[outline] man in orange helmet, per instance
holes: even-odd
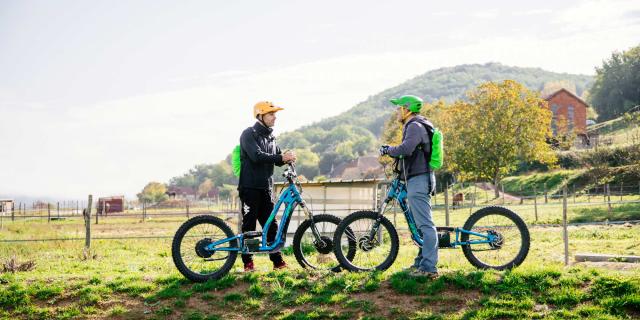
[[[238,187],[243,217],[242,226],[242,232],[255,231],[257,219],[263,228],[274,207],[272,196],[272,188],[273,182],[272,177],[275,165],[281,166],[296,161],[296,156],[292,151],[282,152],[276,143],[275,138],[272,134],[276,118],[276,111],[284,110],[267,101],[262,101],[255,104],[253,114],[257,121],[253,126],[244,130],[240,138],[240,147],[241,167]],[[270,253],[270,259],[273,263],[275,269],[285,268],[286,264],[280,252]],[[254,264],[251,254],[243,254],[244,271],[254,271]],[[275,220],[270,225],[267,234],[267,241],[271,242],[275,240],[278,226]]]

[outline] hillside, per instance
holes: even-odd
[[[341,114],[301,128],[295,131],[304,131],[313,128],[321,128],[326,131],[341,124],[348,124],[366,128],[376,136],[379,136],[382,126],[393,106],[388,102],[390,98],[406,94],[418,95],[428,102],[434,102],[440,99],[450,102],[465,97],[466,92],[487,81],[499,81],[510,79],[521,83],[531,90],[541,91],[546,83],[564,81],[575,84],[577,96],[581,96],[594,80],[592,76],[550,72],[537,68],[525,68],[506,66],[499,63],[489,63],[485,64],[475,64],[436,69],[406,81],[396,86],[380,92]]]
[[[413,94],[423,97],[428,103],[442,99],[449,102],[459,99],[464,99],[466,92],[487,81],[499,81],[510,79],[520,82],[531,90],[540,91],[547,85],[554,83],[562,83],[575,88],[576,94],[581,96],[594,80],[592,76],[550,72],[537,68],[524,68],[507,66],[497,63],[463,65],[433,70],[378,93],[340,114],[280,135],[277,140],[283,149],[296,149],[299,157],[298,166],[300,172],[309,179],[321,175],[329,176],[332,168],[361,156],[373,153],[376,149],[382,129],[394,108],[389,102],[390,98],[406,94]],[[211,178],[216,186],[221,186],[225,183],[233,184],[237,182],[230,173],[227,160],[215,165],[199,165],[182,176],[173,178],[169,184],[196,187],[207,178]],[[222,169],[228,174],[220,174]]]
[[[457,99],[464,99],[466,92],[487,81],[500,81],[508,79],[516,80],[532,90],[541,91],[545,85],[554,82],[563,82],[575,85],[577,95],[582,95],[594,79],[590,76],[554,73],[537,68],[524,68],[505,66],[498,63],[489,63],[481,65],[476,64],[437,69],[406,81],[392,88],[380,92],[341,114],[281,135],[278,140],[284,148],[308,148],[319,157],[320,174],[327,174],[332,164],[336,166],[340,163],[375,150],[375,143],[367,144],[369,140],[362,137],[373,136],[377,140],[380,136],[384,124],[395,107],[388,102],[390,98],[408,94],[421,96],[428,102],[434,102],[440,99],[451,102]]]

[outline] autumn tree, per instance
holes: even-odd
[[[556,160],[555,154],[545,140],[551,135],[550,128],[552,116],[550,111],[543,106],[547,103],[537,94],[511,79],[500,83],[486,82],[468,94],[468,102],[458,101],[451,107],[445,120],[445,150],[450,156],[450,167],[464,177],[478,180],[485,179],[492,181],[497,186],[503,177],[514,170],[521,161],[529,162],[536,161],[547,164],[553,164]],[[497,187],[494,196],[499,197]]]
[[[198,196],[201,198],[205,197],[212,189],[213,187],[213,183],[211,179],[207,178],[199,185],[198,190]]]
[[[140,202],[147,202],[156,203],[161,202],[167,199],[166,193],[167,189],[165,185],[161,183],[157,182],[149,182],[144,188],[141,193],[136,194]]]

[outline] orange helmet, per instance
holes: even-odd
[[[276,106],[271,102],[267,101],[260,101],[254,105],[254,118],[257,118],[258,115],[263,115],[272,112],[276,112],[284,109],[280,107]]]

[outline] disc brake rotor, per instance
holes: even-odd
[[[371,250],[375,247],[375,243],[370,239],[369,240],[369,236],[364,236],[358,239],[358,247],[362,250],[366,252],[370,251]]]
[[[314,245],[317,251],[322,254],[328,254],[332,252],[333,248],[333,243],[332,239],[326,236],[321,236],[321,241],[314,241]]]
[[[197,255],[202,258],[210,258],[213,254],[216,251],[212,251],[206,250],[206,247],[212,243],[210,238],[205,238],[200,240],[196,243],[195,250]]]
[[[502,246],[504,242],[504,238],[503,238],[502,234],[499,233],[493,230],[488,231],[488,235],[489,234],[495,237],[493,241],[489,243],[489,246],[494,249],[500,249]]]

